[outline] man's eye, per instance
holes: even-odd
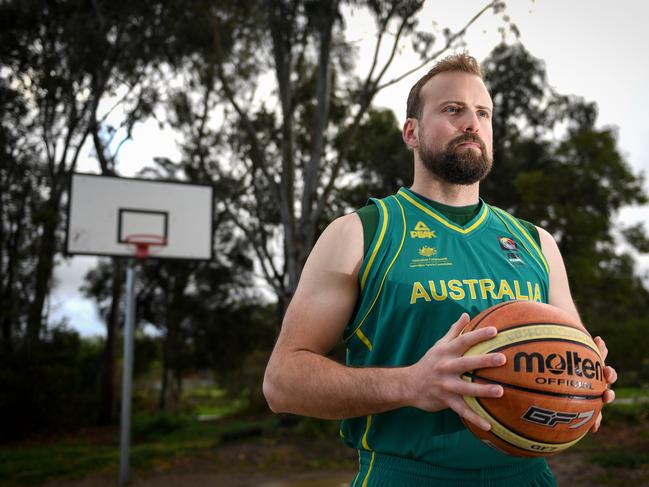
[[[488,112],[484,110],[480,110],[479,112],[478,110],[478,115],[481,117],[485,118],[489,118],[489,112]]]
[[[460,109],[457,107],[453,106],[449,106],[444,109],[444,111],[451,113],[455,113],[459,112]]]

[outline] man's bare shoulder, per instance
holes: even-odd
[[[363,258],[363,228],[359,216],[355,213],[350,213],[337,218],[328,225],[319,238],[314,248],[307,264],[315,264],[320,268],[324,267],[331,271],[342,272],[346,274],[356,274]]]

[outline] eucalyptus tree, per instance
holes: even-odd
[[[193,144],[196,168],[212,180],[226,182],[229,195],[220,202],[252,247],[261,273],[279,300],[281,313],[294,292],[302,269],[327,211],[335,204],[334,192],[345,184],[345,173],[354,139],[359,135],[359,128],[370,116],[370,109],[377,93],[462,43],[465,32],[484,12],[493,11],[507,23],[503,2],[490,1],[456,32],[445,30],[438,35],[418,30],[418,15],[425,2],[409,0],[372,1],[259,0],[245,3],[245,10],[215,7],[211,12],[213,39],[206,56],[190,59],[187,75],[192,79],[194,90],[181,90],[174,99],[175,123],[188,136],[184,139]],[[346,37],[346,12],[368,13],[374,24],[373,53],[369,69],[363,78],[356,75],[357,55],[354,46]],[[421,56],[421,64],[392,78],[388,74],[404,45],[411,41]]]
[[[37,145],[36,149],[44,165],[46,196],[38,213],[39,240],[33,292],[27,322],[27,338],[30,343],[38,342],[44,321],[43,312],[45,300],[48,294],[56,255],[61,249],[61,205],[65,201],[69,176],[74,170],[88,136],[93,134],[97,140],[103,118],[97,114],[102,101],[111,98],[114,105],[122,103],[125,97],[131,101],[132,107],[126,110],[130,120],[148,114],[152,103],[151,92],[143,89],[140,82],[147,76],[144,67],[155,60],[156,33],[163,21],[167,21],[163,2],[147,2],[59,0],[45,3],[27,0],[1,2],[0,11],[3,25],[0,31],[0,60],[4,68],[1,74],[8,84],[25,95],[30,115],[23,127],[25,135]],[[97,156],[105,170],[109,169],[100,149]],[[118,93],[124,86],[126,95]]]
[[[648,201],[642,186],[642,176],[634,173],[619,150],[615,128],[609,127],[597,128],[597,105],[576,95],[562,95],[551,87],[543,61],[534,57],[520,44],[496,46],[482,65],[494,103],[494,169],[481,184],[481,193],[486,200],[546,229],[554,235],[562,252],[570,279],[573,296],[584,321],[592,332],[604,336],[610,351],[610,360],[623,371],[643,374],[644,381],[649,380],[649,342],[644,331],[649,325],[649,294],[632,254],[621,250],[621,244],[625,242],[638,253],[649,253],[649,239],[642,223],[627,227],[616,220],[621,208],[627,205],[643,205]],[[391,112],[373,110],[361,125],[348,153],[348,171],[361,177],[337,192],[338,205],[333,211],[362,205],[369,195],[388,195],[398,186],[411,182],[412,156],[404,148],[396,119]]]
[[[0,310],[0,348],[6,350],[14,349],[14,343],[25,333],[29,304],[33,297],[34,272],[37,262],[35,255],[39,237],[37,227],[31,223],[38,218],[38,208],[42,207],[43,194],[45,190],[43,183],[44,178],[43,169],[34,140],[25,136],[24,124],[28,118],[28,111],[26,101],[20,92],[8,86],[6,80],[0,79]]]
[[[494,101],[494,169],[481,188],[487,199],[546,229],[554,235],[565,261],[574,298],[584,321],[592,332],[604,336],[610,350],[610,359],[622,370],[638,371],[649,358],[646,352],[649,343],[643,330],[649,325],[649,293],[637,271],[632,254],[621,250],[624,241],[640,253],[649,251],[647,235],[641,224],[628,228],[616,219],[625,205],[646,205],[648,201],[641,174],[635,174],[618,147],[617,130],[613,127],[597,127],[597,105],[575,95],[562,95],[551,88],[543,61],[534,57],[520,44],[498,46],[483,63],[487,83]],[[645,377],[649,379],[649,367],[645,367]]]

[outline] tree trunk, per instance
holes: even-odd
[[[118,258],[113,258],[112,296],[111,305],[107,318],[106,324],[107,328],[107,335],[105,348],[103,356],[103,364],[101,376],[100,404],[99,408],[98,425],[110,424],[115,421],[117,417],[117,406],[116,402],[117,394],[117,379],[116,372],[117,350],[117,335],[122,317],[120,311],[120,306],[124,277],[122,260]]]
[[[163,347],[163,375],[160,402],[160,409],[164,411],[176,411],[180,405],[181,383],[181,365],[179,361],[179,352],[182,345],[180,333],[180,326],[183,318],[182,313],[179,312],[184,295],[185,284],[187,279],[187,274],[177,267],[170,265],[171,282],[170,286],[171,290],[167,308],[167,330]]]
[[[51,278],[54,266],[54,257],[57,249],[56,238],[56,232],[59,221],[59,210],[60,196],[56,188],[52,188],[52,195],[43,209],[42,235],[41,235],[36,273],[36,280],[33,300],[30,304],[29,308],[27,326],[27,342],[30,344],[35,344],[39,342],[40,335],[43,322],[43,311],[45,300],[49,292]]]

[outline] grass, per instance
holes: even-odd
[[[158,413],[133,415],[131,435],[132,439],[130,464],[133,469],[141,469],[169,459],[196,456],[214,448],[226,438],[234,436],[238,432],[256,428],[267,429],[275,427],[276,419],[235,419],[232,415],[243,411],[248,403],[244,399],[228,397],[222,389],[202,386],[189,391],[182,398],[183,414]],[[0,487],[38,485],[53,478],[68,477],[80,477],[91,472],[117,476],[119,465],[119,431],[114,426],[110,433],[111,438],[101,440],[72,435],[46,443],[33,441],[8,447],[0,445]],[[213,421],[197,421],[199,415],[209,415],[223,419]]]
[[[649,388],[645,387],[614,387],[615,393],[617,399],[638,399],[645,398],[649,397]]]
[[[10,450],[0,450],[0,485],[37,485],[53,477],[76,475],[82,475],[90,471],[100,471],[104,469],[115,467],[119,462],[119,453],[117,447],[91,445],[82,443],[69,442],[28,448],[17,448]]]
[[[209,454],[223,442],[251,429],[273,430],[276,426],[276,417],[257,419],[232,416],[244,410],[247,404],[244,399],[228,397],[224,390],[213,387],[199,386],[185,393],[182,398],[183,414],[137,414],[133,419],[131,457],[130,462],[132,470],[143,470],[154,466],[159,467],[176,459],[198,457]],[[101,441],[73,436],[43,444],[34,442],[9,448],[0,446],[0,487],[38,485],[55,478],[78,478],[90,473],[117,477],[119,462],[118,430],[114,427],[113,439]],[[599,437],[589,435],[576,446],[590,462],[601,465],[606,468],[649,469],[649,451],[606,446]],[[604,413],[606,422],[619,422],[620,426],[646,424],[649,417],[649,404],[641,402],[626,404],[614,404],[606,407]],[[293,432],[305,438],[337,438],[338,423],[304,419]],[[647,389],[626,387],[616,389],[617,397],[634,398],[647,396]],[[208,415],[222,418],[215,421],[197,421],[197,416]],[[310,467],[321,469],[320,460],[310,459]],[[649,431],[637,433],[642,437],[649,437]]]
[[[603,410],[603,416],[607,422],[620,422],[637,425],[646,421],[649,417],[649,403],[643,402],[634,402],[626,404],[622,404],[613,402],[613,403],[605,406]]]
[[[90,441],[81,441],[67,440],[44,445],[0,449],[0,486],[37,485],[55,477],[79,477],[90,472],[112,474],[116,475],[119,464],[119,448],[117,438],[114,445],[98,445]],[[221,436],[253,427],[272,428],[275,424],[275,420],[236,420],[200,422],[188,417],[172,417],[168,415],[155,415],[151,417],[139,416],[134,419],[133,431],[140,435],[139,439],[133,435],[130,463],[133,469],[144,468],[156,462],[166,459],[195,456],[216,447],[221,441]]]
[[[606,468],[620,468],[635,469],[649,463],[649,453],[645,452],[639,452],[634,450],[618,449],[611,449],[598,452],[589,456],[589,461],[592,463],[596,463]]]

